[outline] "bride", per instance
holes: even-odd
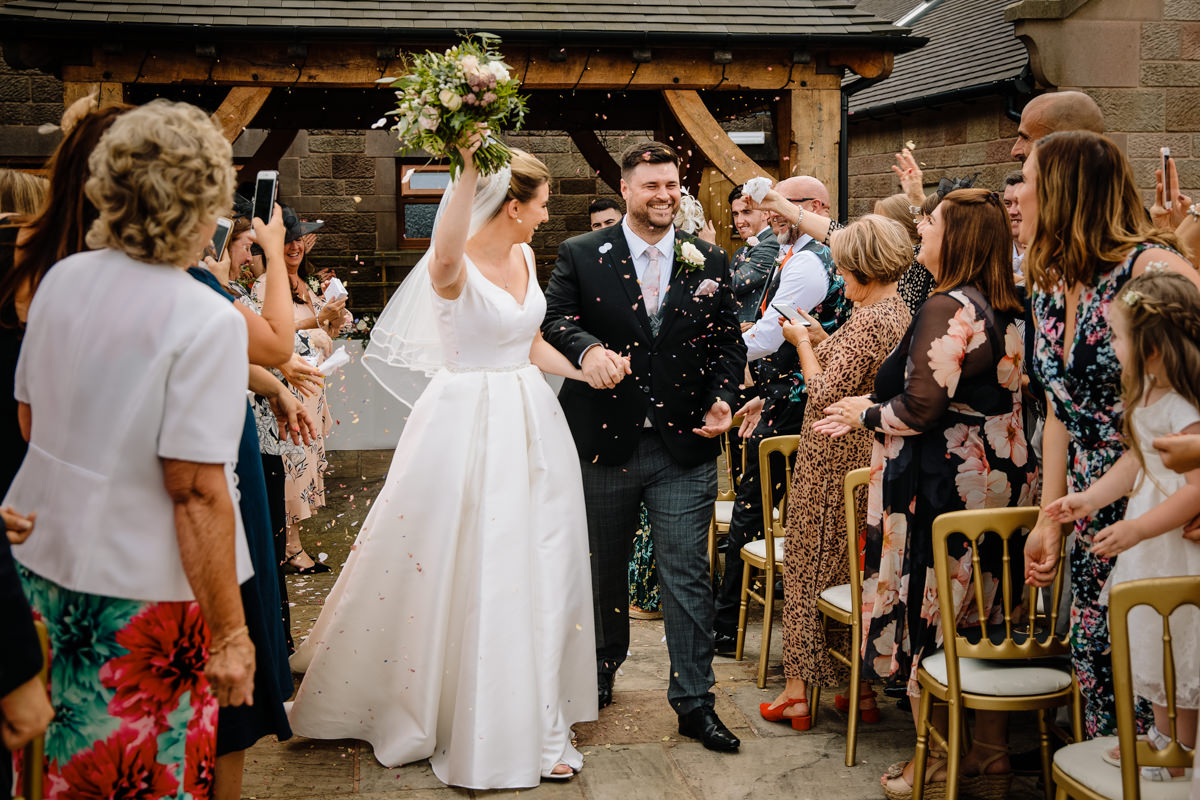
[[[571,745],[571,724],[597,718],[597,695],[586,519],[578,458],[561,409],[541,371],[581,380],[582,372],[542,339],[539,329],[546,308],[528,241],[547,217],[550,172],[538,159],[516,150],[510,167],[481,180],[472,163],[480,133],[461,151],[466,165],[443,199],[430,248],[379,320],[367,355],[380,362],[379,376],[403,368],[434,373],[406,421],[386,480],[310,635],[292,658],[293,668],[305,674],[289,714],[294,731],[309,738],[369,740],[379,761],[390,767],[429,758],[435,775],[446,784],[475,789],[532,787],[542,779],[569,780],[582,766],[582,755]],[[382,381],[400,396],[394,381]]]

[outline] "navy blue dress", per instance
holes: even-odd
[[[275,734],[280,740],[290,739],[292,732],[282,704],[293,692],[286,641],[286,633],[280,613],[279,575],[268,509],[268,503],[256,424],[252,409],[248,402],[235,473],[239,495],[239,506],[255,575],[241,586],[242,603],[250,637],[256,649],[256,664],[253,706],[221,707],[219,714],[217,736],[217,756],[247,749],[265,735]],[[192,276],[232,301],[214,276],[204,268],[193,267],[187,270]]]

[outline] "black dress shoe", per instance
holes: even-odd
[[[736,635],[729,635],[718,632],[714,632],[714,654],[730,655],[735,653],[736,649]]]
[[[598,676],[598,708],[604,708],[612,704],[613,700],[613,688],[614,678],[612,674],[599,673]]]
[[[701,706],[679,717],[679,734],[700,740],[707,749],[723,752],[736,752],[740,746],[740,740],[731,733],[720,720],[713,709],[705,706]]]

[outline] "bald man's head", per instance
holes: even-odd
[[[781,181],[774,189],[793,202],[799,202],[805,210],[810,210],[820,213],[826,213],[830,207],[828,190],[820,181],[810,176],[795,176]]]
[[[773,188],[785,198],[801,207],[804,211],[828,215],[830,207],[828,191],[820,181],[810,176],[794,176],[780,182]],[[790,226],[786,219],[773,213],[768,221],[781,244],[789,244],[796,240],[798,234],[796,229]]]
[[[1094,100],[1086,93],[1075,91],[1063,91],[1040,95],[1030,100],[1023,110],[1016,140],[1011,151],[1012,158],[1022,161],[1026,159],[1036,141],[1053,132],[1081,130],[1104,134],[1104,115]]]

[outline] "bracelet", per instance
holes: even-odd
[[[864,429],[868,428],[866,420],[867,413],[870,409],[870,406],[861,412],[859,416],[859,420],[860,424]]]
[[[217,641],[210,644],[209,653],[210,658],[222,651],[243,635],[248,635],[249,631],[248,626],[244,625],[227,634]]]
[[[1194,203],[1186,210],[1185,214],[1194,218],[1200,221],[1200,203]]]

